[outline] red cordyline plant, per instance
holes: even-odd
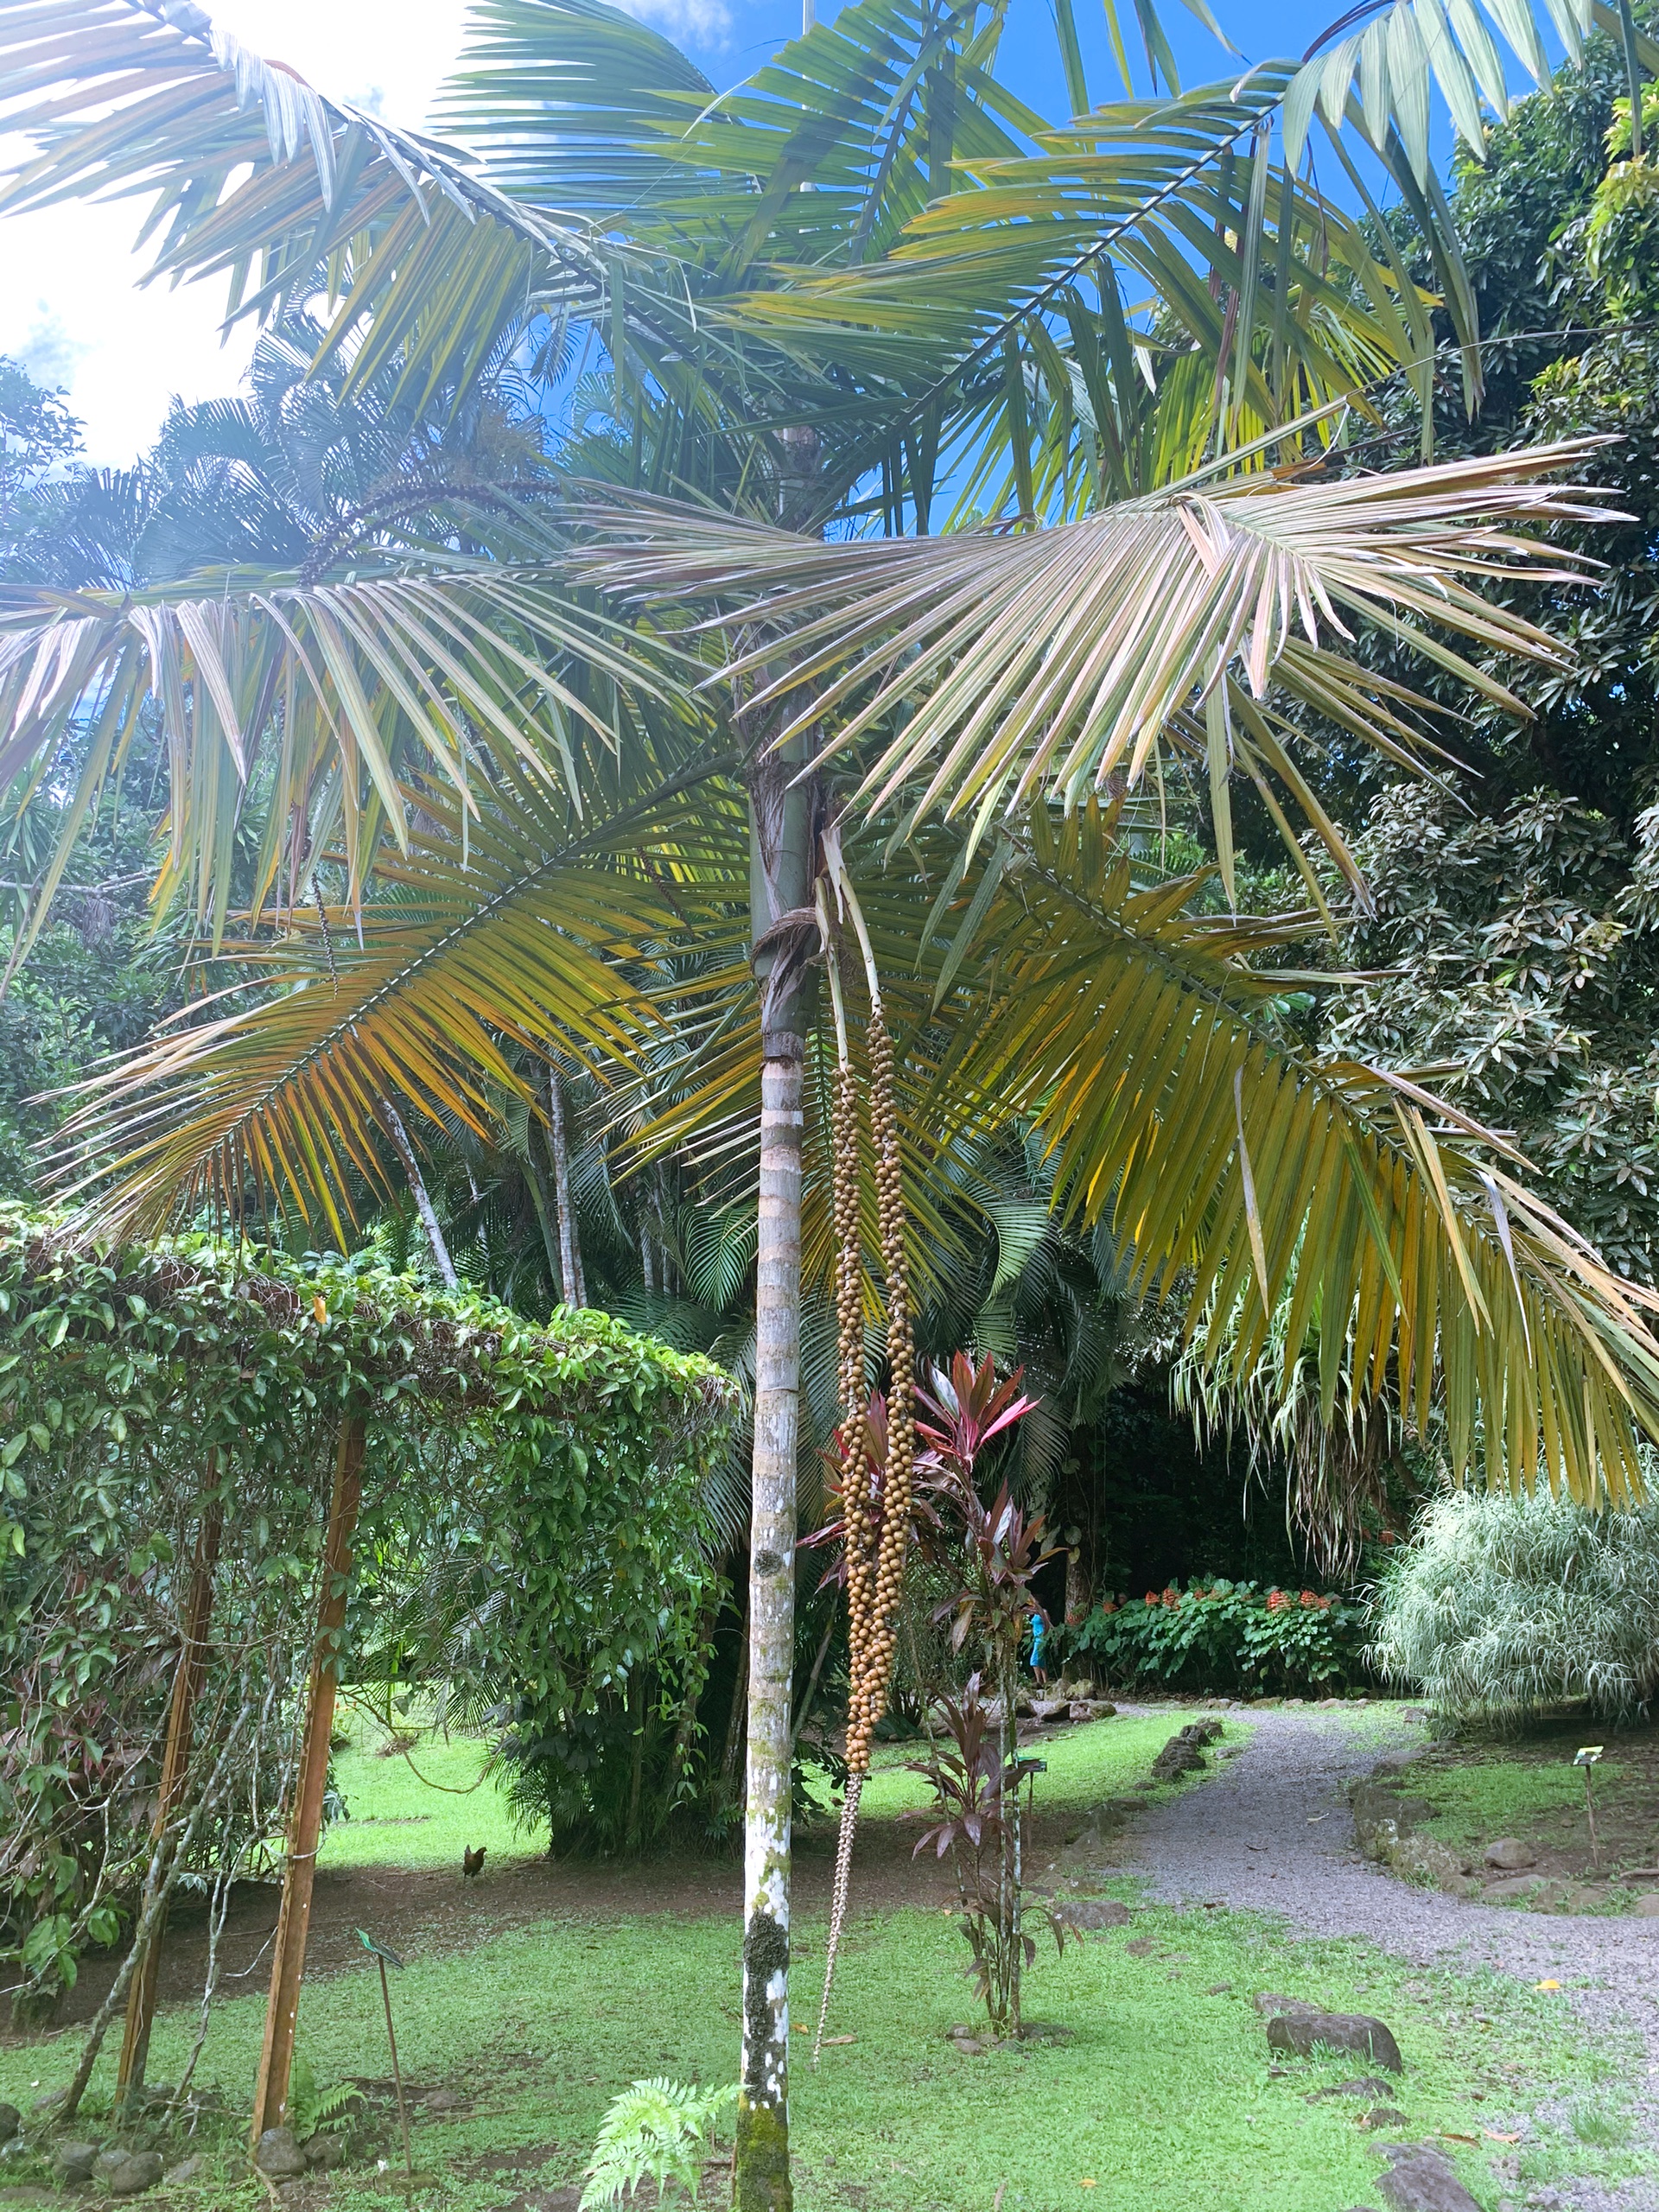
[[[1022,1925],[1022,1787],[1041,1765],[1017,1755],[1016,1722],[1020,1649],[1031,1616],[1044,1612],[1031,1593],[1034,1575],[1056,1553],[1041,1516],[1026,1516],[1005,1480],[988,1505],[981,1497],[975,1479],[986,1449],[1033,1411],[1039,1402],[1020,1392],[1021,1370],[1000,1381],[988,1355],[977,1367],[960,1351],[917,1392],[918,1452],[912,1497],[911,1543],[959,1576],[959,1586],[935,1616],[948,1622],[954,1650],[976,1646],[982,1662],[959,1700],[942,1700],[948,1739],[913,1767],[933,1784],[937,1819],[915,1848],[953,1852],[974,1978],[996,2033],[1019,2032],[1021,1974],[1035,1950]],[[849,1469],[840,1431],[826,1459],[831,1516],[802,1544],[834,1548],[819,1587],[844,1581],[845,1497],[850,1482],[861,1481],[879,1523],[885,1506],[886,1401],[878,1393],[869,1400],[862,1470]],[[982,1702],[979,1688],[986,1672],[995,1685],[995,1704]]]
[[[940,1859],[950,1853],[956,1872],[963,1931],[972,1951],[970,1974],[996,2033],[1018,2034],[1022,1970],[1034,1961],[1036,1942],[1022,1926],[1018,1872],[1020,1790],[1042,1766],[1040,1760],[1007,1754],[1001,1725],[993,1734],[993,1717],[979,1697],[980,1676],[975,1674],[959,1700],[943,1700],[950,1746],[936,1745],[926,1760],[909,1762],[910,1769],[926,1777],[934,1790],[933,1821],[916,1844],[913,1857],[931,1847]],[[1047,1918],[1059,1948],[1064,1948],[1064,1924],[1052,1913]]]
[[[1020,1651],[1029,1620],[1043,1611],[1031,1593],[1035,1573],[1056,1553],[1041,1516],[1026,1516],[1005,1479],[990,1504],[982,1501],[975,1478],[985,1448],[1034,1410],[1039,1402],[1020,1393],[1022,1370],[999,1382],[988,1355],[977,1368],[958,1351],[947,1371],[932,1370],[930,1389],[918,1390],[918,1435],[927,1447],[917,1467],[918,1490],[938,1506],[944,1548],[964,1570],[959,1591],[940,1610],[957,1651],[976,1642],[995,1687],[996,1746],[988,1742],[989,1715],[979,1700],[980,1671],[959,1703],[945,1702],[945,1719],[952,1748],[939,1747],[918,1770],[928,1775],[942,1818],[929,1833],[939,1851],[954,1849],[967,1938],[974,1955],[973,1972],[996,2034],[1019,2033],[1022,1973],[1035,1952],[1023,1928],[1021,1789],[1041,1764],[1018,1756],[1016,1721]]]

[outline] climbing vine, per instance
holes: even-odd
[[[435,1296],[362,1259],[253,1254],[190,1239],[154,1246],[86,1247],[53,1221],[7,1208],[0,1213],[0,1963],[13,1990],[39,1998],[73,1978],[78,1952],[118,1932],[149,1861],[157,1765],[196,1535],[210,1514],[222,1522],[199,1741],[238,1730],[236,1777],[191,1834],[201,1854],[259,1847],[279,1833],[299,1684],[308,1664],[325,1505],[341,1421],[361,1421],[365,1435],[358,1574],[344,1637],[347,1671],[434,1681],[444,1669],[500,1694],[575,1725],[666,1649],[688,1651],[708,1576],[701,1484],[732,1420],[732,1386],[709,1363],[646,1342],[601,1314],[563,1317],[555,1334],[482,1299]]]

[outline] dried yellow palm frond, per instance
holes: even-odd
[[[1135,1287],[1179,1304],[1200,1356],[1248,1369],[1273,1336],[1287,1374],[1317,1338],[1321,1416],[1328,1424],[1344,1371],[1357,1395],[1390,1393],[1418,1427],[1437,1414],[1456,1471],[1519,1484],[1564,1484],[1582,1499],[1640,1494],[1637,1435],[1659,1436],[1659,1297],[1620,1278],[1535,1193],[1513,1149],[1399,1073],[1307,1053],[1273,1017],[1273,1000],[1296,979],[1280,969],[1255,976],[1227,956],[1227,935],[1185,911],[1192,884],[1140,887],[1090,809],[1053,829],[1039,810],[1026,838],[999,847],[1001,879],[980,903],[939,1077],[938,1125],[946,1131],[1027,1118],[1046,1143],[1061,1205],[1085,1223],[1106,1218],[1132,1259]]]
[[[493,754],[506,770],[578,797],[583,754],[619,745],[621,729],[671,705],[676,690],[664,658],[592,610],[578,607],[547,571],[454,558],[437,569],[412,563],[356,578],[305,583],[281,575],[208,578],[130,596],[13,588],[0,599],[0,787],[54,759],[72,724],[89,731],[54,861],[35,902],[38,923],[99,789],[118,767],[150,702],[158,711],[168,761],[168,842],[156,895],[163,908],[182,894],[216,938],[228,912],[237,830],[251,785],[267,777],[253,902],[302,899],[314,854],[334,843],[344,855],[353,904],[384,844],[410,848],[403,778],[416,773],[442,780],[473,814],[479,759]]]
[[[1272,691],[1318,709],[1393,758],[1421,769],[1436,750],[1399,711],[1410,696],[1363,672],[1346,652],[1357,624],[1374,623],[1519,715],[1525,707],[1461,647],[1560,664],[1565,649],[1487,592],[1516,579],[1582,581],[1589,567],[1524,531],[1612,518],[1604,494],[1549,481],[1591,448],[1582,442],[1409,471],[1321,480],[1302,474],[1211,474],[1047,530],[827,543],[644,501],[601,522],[601,543],[577,567],[591,581],[637,601],[690,594],[721,607],[721,621],[752,620],[758,606],[791,640],[786,668],[772,643],[739,654],[728,674],[757,683],[756,707],[787,702],[785,734],[827,726],[826,758],[858,751],[855,807],[891,813],[900,837],[933,810],[984,825],[1040,795],[1074,804],[1116,777],[1131,790],[1148,776],[1160,749],[1195,750],[1181,719],[1223,697],[1230,674],[1253,702]],[[1303,799],[1290,748],[1271,766]],[[1218,732],[1217,786],[1232,765],[1233,740]]]

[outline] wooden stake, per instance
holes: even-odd
[[[182,1623],[182,1640],[171,1699],[153,1833],[158,1841],[182,1801],[189,1769],[195,1707],[205,1677],[207,1634],[213,1606],[214,1574],[222,1533],[223,1504],[215,1489],[220,1472],[216,1459],[208,1466],[209,1497],[200,1522]],[[165,1911],[163,1908],[130,1986],[117,2084],[118,2105],[136,2094],[143,2088],[156,1998]]]
[[[299,1765],[289,1822],[283,1895],[275,1940],[270,1991],[254,2100],[251,2139],[255,2147],[264,2131],[286,2124],[289,2085],[328,1764],[330,1737],[340,1667],[340,1636],[345,1618],[353,1536],[360,1498],[365,1430],[361,1418],[347,1418],[341,1427],[325,1550],[317,1628]]]
[[[393,2026],[385,1956],[377,1955],[399,2113],[405,2161],[406,2187],[412,2187],[412,2163],[407,2110]]]

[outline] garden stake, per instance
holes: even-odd
[[[398,2107],[405,2163],[406,2190],[412,2189],[412,2163],[407,2111],[394,2032],[386,1970],[388,1961],[402,1971],[404,1963],[399,1955],[359,1928],[355,1931],[365,1949],[375,1958],[378,1969]]]
[[[836,1295],[842,1424],[844,1552],[849,1611],[849,1673],[846,1788],[842,1810],[823,1984],[812,2063],[819,2063],[849,1889],[851,1858],[863,1777],[868,1772],[874,1728],[886,1707],[909,1537],[912,1473],[914,1454],[913,1353],[904,1251],[904,1205],[891,1039],[886,1027],[875,964],[855,903],[848,897],[864,951],[870,995],[868,1039],[871,1138],[874,1147],[880,1243],[887,1290],[890,1378],[886,1465],[879,1508],[870,1491],[863,1350],[859,1134],[856,1086],[849,1049],[838,967],[831,941],[829,970],[836,1019],[839,1066],[832,1149],[834,1207],[837,1239]]]
[[[1574,1764],[1583,1769],[1586,1802],[1586,1809],[1593,1866],[1599,1871],[1600,1865],[1599,1841],[1596,1829],[1592,1783],[1592,1767],[1601,1758],[1604,1746],[1581,1748],[1575,1757]]]

